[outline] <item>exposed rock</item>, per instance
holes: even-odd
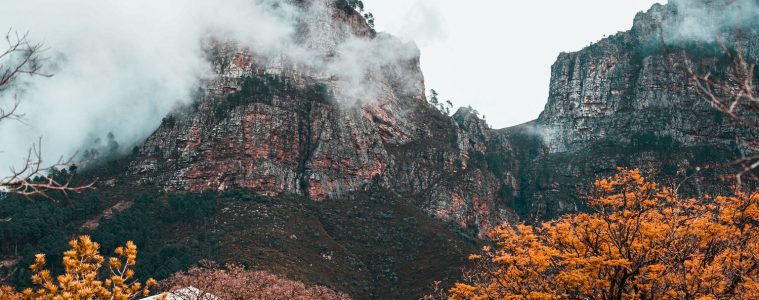
[[[706,13],[701,22],[713,22],[717,15],[726,14],[730,1],[672,1],[667,5],[656,4],[647,12],[637,14],[632,30],[608,37],[578,52],[561,54],[552,68],[549,98],[544,111],[529,131],[540,139],[544,146],[540,153],[524,163],[523,185],[530,187],[523,196],[523,209],[532,219],[559,214],[577,209],[579,197],[586,192],[590,181],[599,176],[609,175],[618,166],[641,168],[649,174],[686,182],[683,192],[703,193],[716,183],[714,173],[725,171],[714,167],[726,163],[748,148],[739,141],[758,141],[758,133],[745,128],[710,107],[689,80],[684,65],[688,59],[703,74],[710,72],[717,77],[730,67],[713,36],[703,41],[682,40],[676,28],[696,10]],[[759,37],[755,28],[749,27],[736,39],[735,27],[725,27],[720,34],[729,47],[736,41],[751,61],[758,61]],[[721,183],[723,187],[731,184]]]
[[[196,104],[177,112],[152,135],[141,148],[139,158],[132,163],[129,171],[145,184],[156,184],[168,191],[221,191],[234,187],[253,189],[264,195],[305,195],[316,202],[367,190],[372,184],[380,184],[413,199],[432,214],[473,229],[490,228],[502,220],[508,210],[499,204],[496,195],[501,184],[497,176],[485,170],[467,168],[473,152],[483,157],[491,131],[486,124],[475,117],[461,115],[462,120],[454,121],[427,104],[417,50],[413,45],[405,45],[389,36],[374,33],[359,14],[322,6],[326,2],[314,1],[317,10],[327,9],[328,13],[312,14],[303,23],[299,38],[305,46],[327,53],[338,51],[345,40],[360,38],[397,48],[406,47],[408,52],[414,54],[410,59],[386,62],[380,65],[381,72],[371,74],[364,84],[373,88],[372,98],[353,103],[338,79],[287,61],[273,62],[230,43],[219,43],[210,49],[219,77],[208,84]],[[259,85],[268,85],[266,94],[257,93]],[[237,97],[239,104],[229,105],[231,97]],[[459,184],[459,176],[466,176],[466,185]],[[245,85],[253,85],[245,80],[256,82],[252,92]]]
[[[196,104],[175,113],[173,122],[165,122],[145,143],[129,171],[143,183],[157,185],[168,191],[221,191],[234,187],[249,188],[267,196],[302,195],[318,202],[366,191],[375,184],[398,193],[430,214],[483,235],[502,221],[518,221],[517,213],[529,222],[580,209],[579,199],[594,178],[612,173],[618,166],[637,167],[678,179],[690,176],[695,168],[726,159],[741,150],[736,140],[756,141],[756,132],[743,130],[713,111],[693,89],[679,65],[686,59],[676,46],[659,44],[657,22],[674,23],[679,15],[673,5],[656,5],[648,12],[637,15],[633,30],[616,34],[576,53],[562,53],[553,67],[548,105],[536,122],[495,131],[469,109],[461,109],[452,117],[442,114],[425,101],[423,76],[419,67],[418,50],[387,35],[375,34],[358,13],[336,9],[319,0],[315,2],[328,12],[303,19],[298,38],[302,44],[333,57],[347,40],[358,38],[365,42],[384,41],[415,56],[381,63],[378,70],[361,82],[373,89],[358,101],[340,79],[283,59],[274,61],[228,43],[218,43],[209,50],[220,77],[206,85]],[[702,71],[726,67],[718,58],[698,57]],[[749,58],[756,61],[757,34],[753,34],[744,42]]]
[[[113,206],[107,209],[100,214],[95,217],[84,222],[84,224],[80,227],[83,229],[92,230],[100,226],[100,222],[103,220],[107,220],[112,218],[114,214],[121,212],[130,208],[133,203],[128,201],[122,200],[117,203]]]

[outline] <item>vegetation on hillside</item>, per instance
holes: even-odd
[[[373,14],[370,12],[365,12],[364,5],[363,1],[359,0],[337,0],[336,3],[337,7],[343,10],[347,13],[355,13],[353,12],[363,13],[363,17],[366,19],[367,23],[370,27],[370,28],[374,29],[375,25],[375,20]]]
[[[58,262],[64,258],[58,253],[63,253],[67,246],[65,242],[71,235],[80,234],[90,235],[106,249],[117,247],[130,240],[143,247],[141,267],[135,269],[136,276],[142,278],[154,277],[164,278],[198,261],[206,255],[200,247],[192,244],[168,242],[165,238],[166,228],[173,226],[197,227],[196,232],[200,237],[205,234],[203,220],[217,210],[216,194],[209,193],[204,194],[173,194],[164,200],[157,194],[153,196],[145,194],[130,202],[122,201],[114,204],[96,193],[73,197],[66,204],[58,204],[41,201],[32,202],[19,197],[8,197],[0,208],[0,217],[5,218],[0,224],[0,255],[9,261],[17,261],[20,266],[32,264],[33,255],[38,252],[48,253],[52,270],[60,270],[65,267]],[[28,270],[21,268],[10,268],[4,279],[18,286],[29,286],[33,283],[28,280],[32,275]],[[110,211],[110,216],[103,217],[103,210]]]
[[[288,97],[301,97],[313,100],[322,103],[329,103],[334,97],[334,95],[329,87],[320,81],[312,84],[299,84],[286,77],[272,74],[258,74],[244,77],[240,85],[239,90],[227,96],[225,100],[217,103],[215,109],[215,117],[218,119],[224,119],[232,109],[253,103],[261,103],[271,105],[278,99],[282,101]],[[166,118],[164,124],[173,126],[173,120]]]
[[[427,100],[430,105],[435,108],[446,116],[450,115],[453,104],[451,100],[447,100],[443,101],[439,99],[439,93],[434,89],[429,90],[429,96]]]
[[[159,287],[183,300],[212,299],[245,299],[268,300],[284,299],[301,300],[347,300],[351,298],[347,295],[321,286],[307,286],[300,282],[289,280],[267,272],[249,270],[242,266],[230,263],[222,267],[213,262],[203,261],[199,266],[193,267],[186,271],[178,273],[160,283]],[[197,289],[186,289],[191,286]]]
[[[299,197],[266,198],[248,190],[233,190],[220,194],[163,193],[147,189],[119,188],[109,190],[124,189],[118,193],[88,193],[59,204],[43,201],[30,202],[20,197],[8,197],[0,208],[0,230],[2,245],[1,253],[5,283],[22,289],[35,286],[30,280],[33,273],[25,267],[33,263],[35,253],[46,253],[51,272],[61,273],[64,268],[61,254],[69,248],[65,242],[70,236],[88,234],[105,249],[112,249],[130,240],[140,247],[140,264],[134,268],[136,278],[163,280],[196,264],[203,259],[241,264],[248,270],[266,270],[281,277],[311,285],[327,286],[359,299],[372,298],[402,298],[422,295],[429,282],[437,278],[449,278],[449,284],[456,280],[467,254],[477,250],[478,244],[464,233],[430,217],[408,201],[384,190],[377,190],[364,195],[318,203]],[[103,215],[103,211],[111,211],[111,215]]]

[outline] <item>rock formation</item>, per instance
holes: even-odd
[[[268,196],[303,195],[314,201],[324,201],[368,190],[373,184],[396,192],[432,215],[482,235],[502,221],[537,220],[581,208],[578,199],[590,181],[621,166],[635,167],[676,178],[686,178],[697,168],[736,154],[743,148],[736,141],[755,140],[757,133],[743,130],[710,108],[689,82],[681,66],[689,55],[693,59],[694,49],[662,39],[660,27],[674,26],[683,15],[674,4],[656,5],[649,11],[638,15],[631,30],[613,35],[576,53],[562,53],[553,67],[548,101],[544,112],[532,123],[495,131],[468,109],[461,109],[450,118],[427,103],[417,48],[387,35],[375,33],[357,12],[336,8],[331,2],[319,0],[301,5],[324,5],[323,14],[308,14],[296,39],[306,48],[319,50],[327,60],[339,58],[345,44],[356,40],[376,46],[373,51],[402,51],[408,55],[374,64],[375,69],[359,81],[372,90],[356,95],[339,75],[328,74],[290,60],[260,56],[230,42],[218,42],[208,49],[219,76],[199,91],[197,102],[167,118],[161,127],[144,143],[129,172],[145,184],[155,184],[168,191],[223,191],[234,187],[251,189]],[[724,69],[724,61],[707,56],[697,57],[701,70]],[[756,60],[757,35],[740,39],[751,59]],[[706,41],[703,47],[715,47]]]

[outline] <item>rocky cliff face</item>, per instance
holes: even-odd
[[[655,4],[649,11],[637,15],[632,29],[606,38],[578,52],[560,54],[552,69],[549,97],[544,111],[529,130],[541,139],[540,155],[534,155],[525,166],[528,170],[522,176],[529,190],[524,196],[529,216],[554,215],[577,209],[578,199],[572,195],[584,195],[587,183],[597,176],[610,173],[618,166],[641,168],[651,175],[678,181],[687,179],[685,190],[691,193],[703,193],[719,183],[714,181],[715,174],[729,171],[719,166],[747,151],[749,143],[758,141],[757,132],[749,130],[713,109],[688,79],[685,64],[689,62],[699,74],[711,73],[717,78],[731,68],[716,40],[721,37],[729,48],[737,45],[750,61],[758,61],[759,34],[752,22],[741,23],[724,15],[737,16],[733,1],[672,1],[666,5]],[[685,36],[684,30],[695,31],[700,25],[707,29],[698,36]],[[511,129],[510,134],[519,133],[518,129]],[[736,36],[736,28],[740,28],[740,36]]]
[[[702,95],[690,84],[684,64],[693,59],[703,73],[710,71],[723,71],[727,68],[715,43],[717,36],[711,36],[711,41],[707,40],[694,42],[683,40],[673,28],[679,26],[688,13],[674,4],[655,6],[647,12],[638,14],[630,31],[616,34],[576,53],[562,53],[553,65],[548,104],[537,121],[551,152],[566,152],[581,149],[601,139],[608,138],[622,143],[629,142],[634,134],[649,133],[661,137],[667,137],[684,146],[696,146],[716,143],[729,144],[740,131],[734,124],[718,117],[716,112],[704,103]],[[749,60],[755,62],[759,37],[752,31],[739,41],[745,45]],[[717,13],[725,10],[724,5],[717,5],[722,1],[701,1],[704,9]],[[734,41],[734,34],[730,34],[727,28],[727,43]]]
[[[327,201],[368,190],[373,186],[388,188],[412,200],[431,214],[464,227],[484,232],[508,216],[511,211],[497,200],[500,187],[515,181],[511,174],[495,174],[486,169],[470,166],[472,153],[482,156],[493,133],[485,123],[463,110],[451,119],[426,103],[423,78],[419,65],[418,50],[389,36],[375,33],[358,13],[337,8],[328,1],[305,2],[306,9],[311,5],[324,5],[319,14],[310,14],[303,20],[297,38],[301,46],[323,53],[326,58],[339,57],[347,43],[377,45],[373,51],[402,51],[413,55],[371,63],[378,68],[364,78],[360,84],[372,90],[358,96],[345,85],[345,79],[285,58],[273,61],[230,43],[217,43],[209,51],[220,76],[200,91],[196,104],[167,117],[160,128],[140,147],[139,156],[130,166],[130,173],[144,184],[155,184],[168,191],[223,191],[232,188],[252,189],[266,196],[303,195],[314,201]],[[373,60],[370,52],[360,59]]]
[[[297,39],[302,46],[322,52],[326,60],[338,59],[347,44],[370,44],[376,47],[362,61],[392,50],[412,54],[373,63],[373,71],[356,81],[372,90],[357,94],[341,77],[286,58],[264,57],[229,42],[217,43],[209,50],[219,76],[199,91],[197,103],[168,117],[140,149],[138,158],[130,165],[130,174],[144,184],[154,184],[168,191],[199,191],[247,188],[267,196],[300,195],[315,201],[326,201],[366,191],[375,186],[397,193],[430,214],[483,235],[501,221],[522,218],[533,221],[580,209],[578,198],[592,180],[621,166],[635,167],[680,179],[691,175],[694,169],[736,154],[742,149],[737,140],[756,140],[756,133],[742,130],[703,103],[680,67],[686,56],[697,55],[703,71],[724,68],[723,62],[683,46],[660,43],[658,24],[674,24],[682,15],[675,5],[658,5],[637,16],[632,30],[611,36],[581,51],[561,54],[553,67],[547,107],[536,122],[496,131],[465,108],[448,118],[425,101],[423,76],[419,68],[418,50],[387,35],[375,33],[358,13],[334,7],[330,1],[305,1],[305,6],[322,5],[324,14],[310,14],[302,21]],[[751,59],[756,59],[758,39],[755,33],[743,41]]]

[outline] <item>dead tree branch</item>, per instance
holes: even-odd
[[[35,196],[40,196],[52,201],[57,201],[49,194],[52,192],[58,192],[68,199],[69,193],[79,193],[94,188],[95,181],[82,185],[76,185],[73,181],[75,173],[65,169],[71,167],[73,157],[65,160],[61,157],[54,164],[45,166],[43,163],[42,154],[41,140],[29,150],[22,168],[18,169],[11,167],[10,172],[12,174],[4,178],[0,179],[0,187],[10,193],[16,194],[30,199]]]
[[[686,59],[685,66],[688,78],[701,95],[715,109],[749,130],[759,130],[759,96],[756,91],[755,72],[756,65],[747,61],[740,46],[736,45],[734,50],[728,49],[723,41],[719,39],[719,45],[731,64],[726,73],[718,78],[709,72],[701,74],[696,71],[694,64],[690,59]],[[759,178],[755,172],[759,166],[759,145],[755,141],[745,146],[750,154],[743,153],[741,158],[732,162],[732,165],[739,168],[736,178],[739,187],[743,184],[744,179],[759,181]]]
[[[28,37],[28,33],[20,34],[10,30],[5,34],[6,50],[0,53],[0,93],[3,93],[12,87],[15,80],[22,75],[49,77],[53,75],[44,72],[43,69],[45,58],[40,55],[44,49],[42,43],[35,43],[30,41]],[[0,106],[0,121],[7,119],[22,120],[23,114],[18,113],[18,109],[20,105],[20,100],[15,98],[13,104],[7,107]]]
[[[11,167],[9,175],[0,179],[0,193],[7,193],[16,194],[30,199],[35,196],[40,196],[54,201],[52,194],[56,192],[66,197],[71,193],[77,193],[94,188],[94,182],[82,185],[75,184],[73,180],[74,173],[63,170],[71,167],[73,158],[67,159],[61,158],[52,165],[43,165],[41,140],[31,147],[22,166],[18,169]],[[0,95],[12,89],[20,76],[36,76],[49,77],[53,75],[43,72],[45,58],[40,55],[44,50],[42,43],[32,42],[28,37],[28,33],[20,34],[10,29],[5,35],[6,49],[0,51]],[[0,105],[0,122],[11,120],[23,122],[24,115],[19,112],[21,102],[18,97],[14,97],[13,103],[7,106]]]

